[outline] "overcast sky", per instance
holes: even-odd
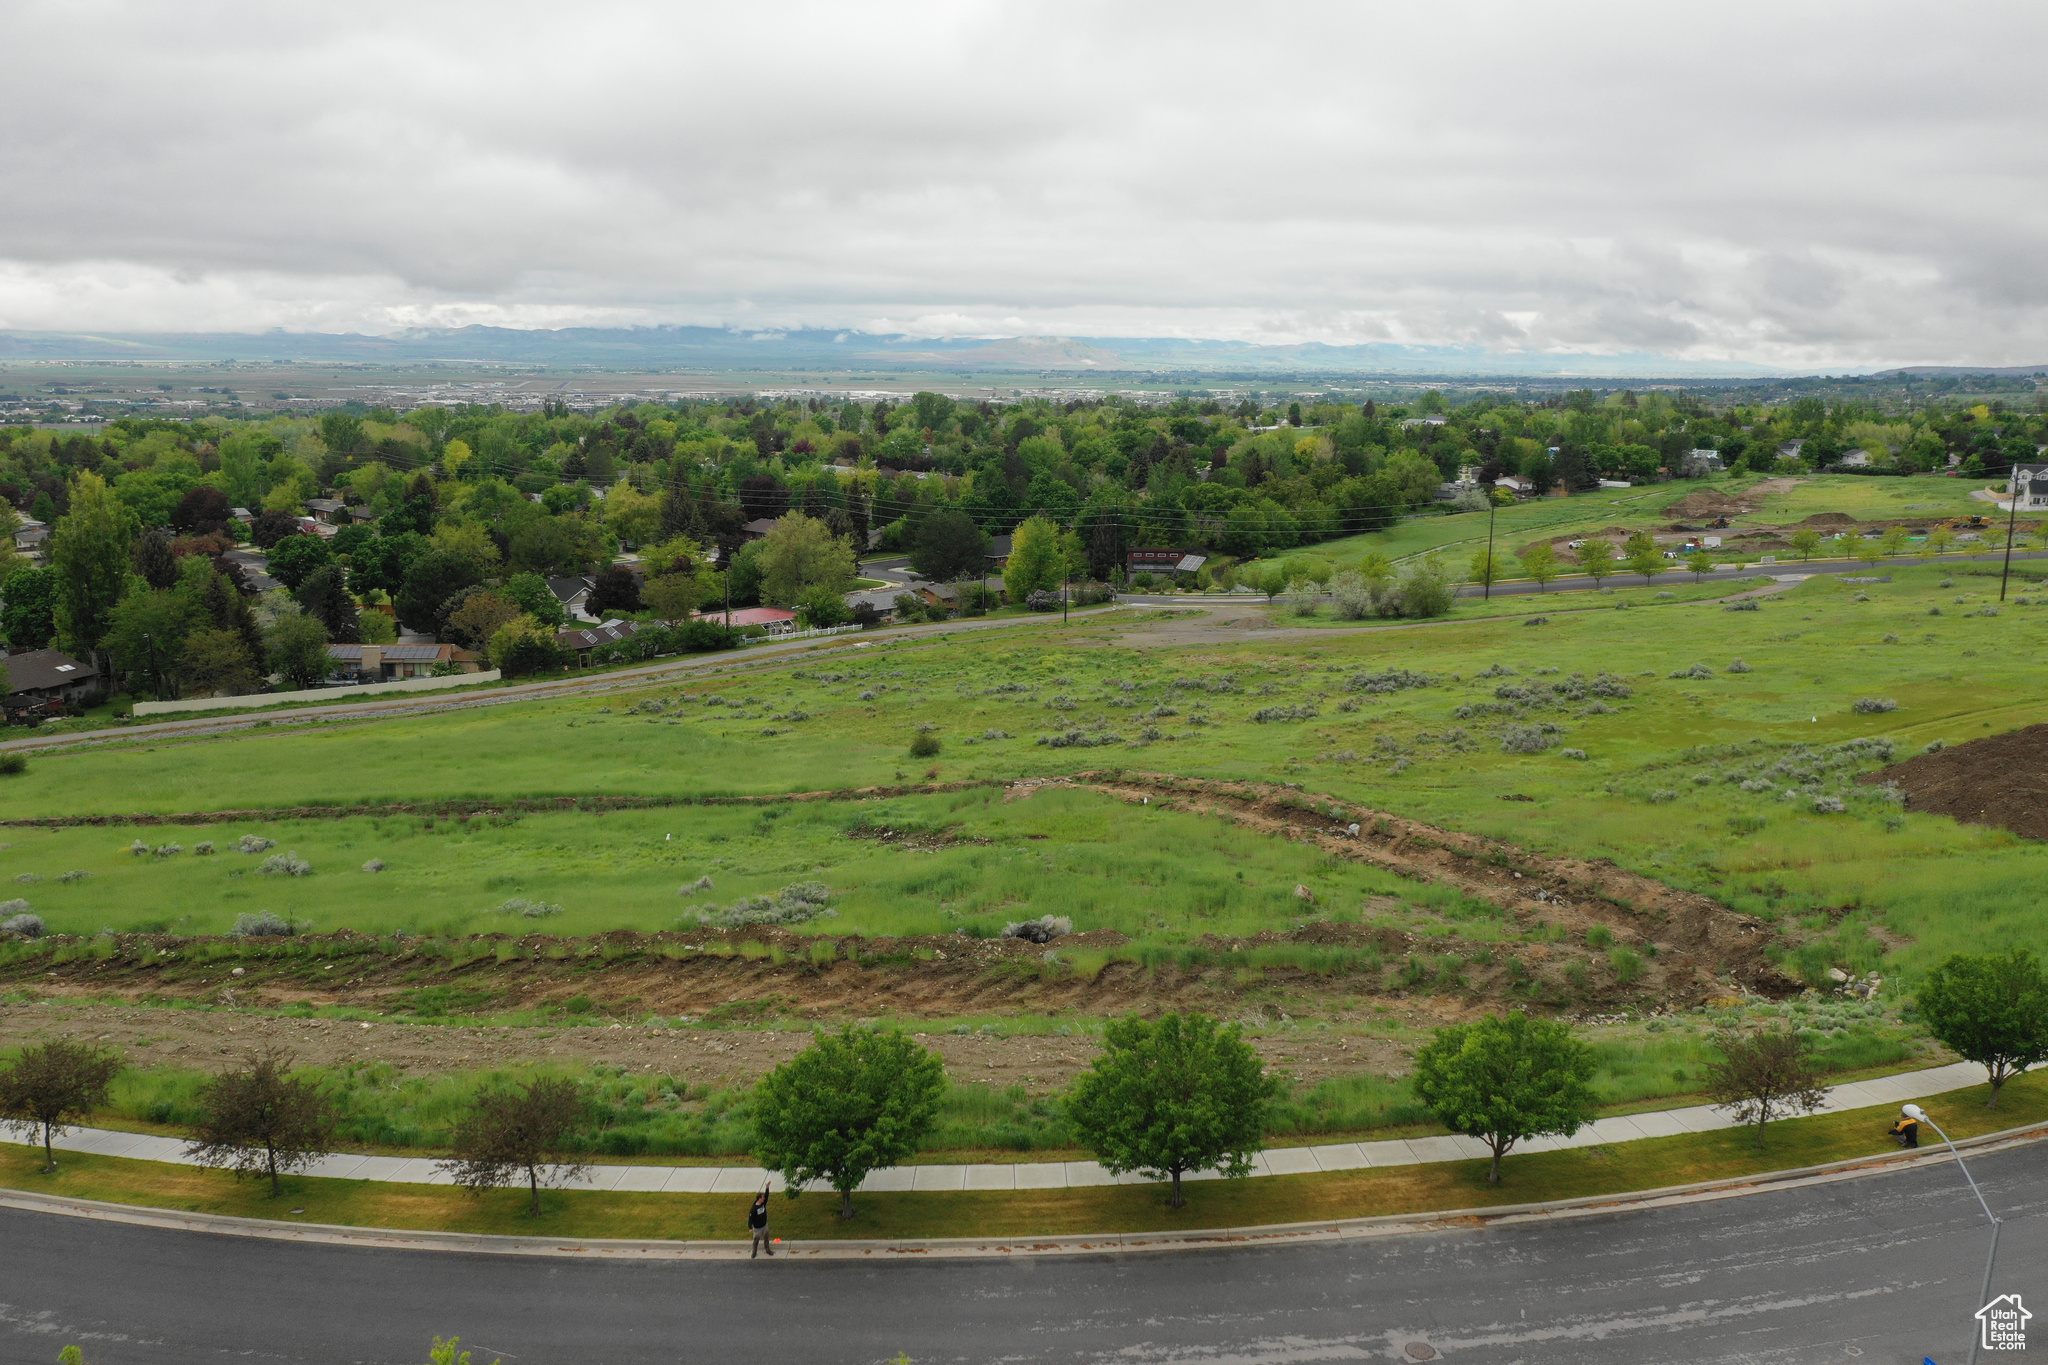
[[[1389,340],[1744,360],[1803,368],[2048,360],[2048,128],[2041,82],[2048,4],[1554,4],[842,3],[134,3],[10,0],[0,18],[10,62],[0,89],[0,328],[74,330],[367,330],[483,322],[520,326],[683,322],[759,328],[802,325],[953,335],[1204,336],[1268,342]]]

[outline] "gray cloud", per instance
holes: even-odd
[[[1295,5],[922,3],[701,5],[555,4],[150,5],[68,0],[12,7],[0,208],[0,327],[100,329],[389,328],[480,321],[528,325],[646,321],[1334,341],[1401,340],[1838,366],[1921,360],[2020,364],[2048,358],[2048,169],[2031,63],[2048,31],[2043,7],[1991,0],[1954,25],[1919,7],[1740,3],[1698,8],[1578,4]]]

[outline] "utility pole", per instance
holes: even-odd
[[[2005,602],[2014,540],[2016,530],[2016,515],[2018,503],[2023,495],[2030,494],[2032,471],[2024,471],[2015,463],[2012,467],[2009,499],[2009,526],[2001,582],[2000,602]]]
[[[1484,600],[1490,600],[1491,581],[1495,574],[1493,555],[1495,516],[1497,511],[1497,503],[1494,496],[1494,485],[1489,485],[1487,489],[1487,497],[1489,505],[1489,529],[1485,562],[1486,575],[1483,594]]]

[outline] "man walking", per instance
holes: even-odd
[[[763,1189],[752,1204],[748,1217],[748,1224],[752,1239],[752,1253],[749,1259],[758,1258],[764,1244],[771,1259],[774,1253],[768,1223],[769,1188],[765,1184]]]

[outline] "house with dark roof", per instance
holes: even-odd
[[[46,703],[64,703],[80,701],[98,688],[98,679],[92,668],[54,649],[35,649],[7,656],[4,661],[8,685],[4,708],[11,711]]]
[[[578,667],[590,667],[592,651],[605,646],[628,642],[639,632],[649,628],[648,623],[618,620],[611,620],[587,629],[566,629],[555,632],[555,641],[558,648],[576,656]]]
[[[447,643],[414,643],[410,644],[329,644],[327,652],[337,682],[363,684],[434,676],[436,668],[452,664],[465,674],[482,671],[482,661],[479,655]]]
[[[595,619],[588,616],[586,608],[589,595],[596,585],[594,579],[589,577],[565,577],[546,580],[550,590],[571,619]]]
[[[742,529],[748,540],[759,540],[766,536],[776,523],[776,519],[768,518],[761,518],[746,522]]]
[[[2019,500],[2020,508],[2029,510],[2048,508],[2048,464],[2015,464],[2009,468],[2007,493],[2009,500],[2024,485],[2026,492]]]
[[[883,622],[893,621],[896,609],[896,598],[904,592],[901,587],[892,586],[884,588],[861,590],[847,593],[844,599],[849,609],[857,611],[864,605],[872,609]]]

